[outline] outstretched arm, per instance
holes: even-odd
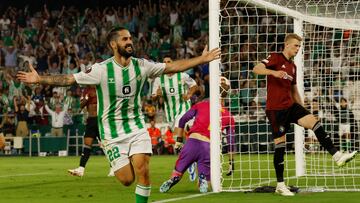
[[[60,75],[44,76],[40,76],[39,79],[39,83],[44,84],[46,84],[58,86],[69,86],[75,83],[75,79],[72,74],[68,74],[70,75]]]
[[[73,84],[76,82],[74,76],[72,75],[61,75],[43,76],[39,76],[37,72],[34,68],[30,62],[29,64],[30,72],[19,71],[17,75],[17,78],[21,81],[25,83],[37,83],[53,85],[58,86],[68,86]]]
[[[54,111],[49,108],[47,104],[45,104],[45,108],[48,113],[52,115],[54,112]]]
[[[208,46],[206,45],[201,56],[196,57],[189,59],[184,59],[175,61],[171,63],[167,63],[164,72],[164,74],[182,72],[201,64],[207,63],[216,59],[219,59],[220,57],[221,52],[220,48],[216,48],[211,50],[212,51],[208,51]]]

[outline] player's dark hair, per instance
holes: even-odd
[[[171,55],[169,54],[167,54],[163,56],[163,60],[164,58],[168,58],[172,59]]]
[[[118,32],[123,30],[127,30],[126,28],[122,27],[113,27],[107,34],[106,38],[107,42],[107,44],[111,50],[110,42],[112,41],[115,41],[119,36]]]

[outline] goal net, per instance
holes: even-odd
[[[360,140],[359,134],[360,116],[360,1],[338,0],[221,0],[219,13],[220,39],[220,45],[222,52],[220,69],[222,75],[228,78],[231,82],[231,93],[225,101],[227,107],[235,117],[236,123],[236,135],[234,143],[227,143],[227,139],[221,139],[220,174],[220,191],[242,191],[251,190],[259,186],[276,185],[275,171],[273,165],[273,157],[274,147],[269,123],[265,116],[266,92],[266,77],[257,76],[252,71],[253,67],[272,52],[281,52],[285,35],[289,33],[295,33],[303,37],[302,48],[294,60],[297,67],[297,85],[307,109],[317,116],[337,147],[343,151],[359,150]],[[287,185],[292,185],[300,188],[304,191],[360,191],[360,162],[358,157],[343,168],[338,168],[330,156],[319,144],[314,134],[295,125],[287,134],[284,177]],[[234,172],[228,176],[229,164],[229,151],[233,147],[235,167]]]

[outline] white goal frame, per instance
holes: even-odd
[[[220,111],[219,89],[220,63],[219,59],[210,63],[210,104],[211,138],[210,142],[211,154],[211,181],[213,192],[222,192],[221,179],[221,148]],[[345,29],[360,30],[360,19],[344,19],[324,17],[306,15],[297,11],[263,0],[252,0],[251,3],[257,6],[266,8],[291,17],[294,19],[294,32],[302,36],[303,34],[303,23],[305,22],[323,26],[341,29]],[[220,0],[209,0],[209,50],[220,46],[220,27],[219,23],[220,9]],[[304,128],[295,125],[295,149],[296,171],[296,176],[300,177],[305,175],[305,158],[303,149],[305,138]],[[297,67],[297,85],[299,89],[300,96],[304,99],[304,93],[303,74],[304,70],[303,49],[301,49],[295,59],[295,63]],[[238,0],[241,2],[245,2],[249,3],[249,0]]]

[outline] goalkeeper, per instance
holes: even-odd
[[[338,166],[343,166],[349,161],[354,158],[357,152],[355,151],[351,153],[342,153],[335,148],[332,141],[325,131],[320,122],[316,117],[303,107],[303,103],[299,94],[296,84],[296,66],[292,60],[296,55],[300,49],[302,38],[295,34],[288,34],[285,38],[284,48],[282,53],[272,53],[265,59],[254,67],[254,73],[261,75],[267,75],[267,93],[266,114],[271,124],[275,147],[274,158],[274,164],[277,180],[276,192],[284,196],[293,196],[294,194],[285,186],[283,177],[284,167],[284,163],[285,145],[286,139],[285,135],[290,127],[290,123],[295,123],[307,129],[312,129],[321,145],[330,153]]]
[[[164,193],[170,190],[169,189],[179,182],[183,174],[192,163],[197,162],[199,178],[199,189],[202,194],[208,191],[208,181],[210,181],[210,104],[208,100],[196,104],[188,111],[184,114],[180,120],[179,125],[182,134],[186,122],[195,117],[194,123],[189,132],[189,138],[180,153],[173,172],[172,173],[171,178],[163,183],[160,188],[160,192]],[[233,145],[233,139],[231,139],[234,134],[234,120],[230,112],[226,109],[222,107],[221,109],[222,123],[222,129],[226,129],[229,138],[228,140],[230,145]],[[230,87],[230,82],[225,78],[221,76],[221,97],[224,98],[227,94]],[[230,155],[231,164],[233,165],[232,153],[229,153]]]

